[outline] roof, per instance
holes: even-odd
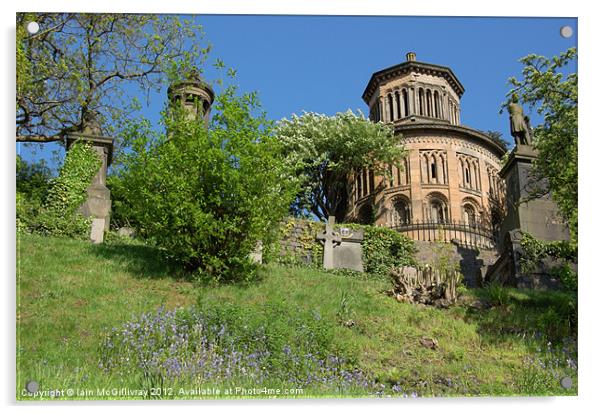
[[[370,99],[376,90],[378,86],[382,81],[399,76],[406,73],[413,72],[431,74],[440,76],[447,80],[450,85],[460,98],[465,90],[463,86],[450,68],[443,66],[427,63],[420,62],[412,60],[413,61],[407,61],[373,73],[362,95],[363,100],[368,104]]]

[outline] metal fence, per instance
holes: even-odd
[[[451,243],[452,242],[468,247],[487,248],[495,248],[496,242],[494,232],[490,227],[480,223],[469,223],[453,221],[443,222],[427,221],[416,220],[412,222],[402,223],[387,226],[405,235],[414,240],[432,242],[439,241]]]

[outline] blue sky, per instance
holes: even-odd
[[[208,63],[218,58],[237,70],[236,82],[242,91],[256,91],[269,118],[276,120],[307,110],[331,115],[349,109],[368,112],[361,95],[372,73],[404,61],[406,52],[415,51],[418,60],[450,67],[466,88],[461,103],[461,123],[477,129],[501,131],[510,142],[507,113],[499,114],[500,105],[509,89],[507,78],[520,75],[522,67],[518,60],[527,54],[556,55],[577,44],[577,20],[573,18],[471,18],[451,17],[273,16],[199,15],[196,20],[204,26],[206,39],[214,45]],[[151,96],[151,105],[143,109],[143,115],[156,122],[165,100],[165,90]],[[27,159],[48,159],[52,166],[51,151],[60,147],[46,144],[42,149],[16,148]],[[570,25],[575,32],[568,40],[560,35],[560,27]],[[218,75],[208,66],[206,74],[207,80],[213,81]],[[532,116],[535,125],[539,117]]]

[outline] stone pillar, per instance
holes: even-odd
[[[392,95],[393,105],[393,120],[396,120],[400,118],[400,115],[398,111],[398,96],[397,91],[393,91],[391,97]]]
[[[447,105],[445,105],[445,103],[447,100],[447,96],[444,92],[442,95],[441,93],[441,118],[445,120],[449,121],[449,117],[447,115]]]
[[[535,182],[532,176],[532,162],[537,158],[537,152],[532,146],[524,145],[517,145],[511,154],[509,160],[499,174],[506,181],[506,206],[507,214],[501,225],[501,236],[503,237],[512,230],[518,229],[529,233],[538,239],[547,240],[569,240],[569,235],[568,229],[559,215],[557,206],[549,195],[527,201],[532,189],[547,184]]]
[[[391,120],[389,116],[390,112],[390,108],[389,97],[387,93],[384,98],[385,106],[384,104],[385,112],[385,116],[383,120],[386,122],[392,121]]]
[[[491,207],[489,203],[489,198],[488,193],[495,194],[494,189],[491,188],[490,179],[487,169],[486,163],[480,161],[480,172],[481,194],[481,198],[482,210],[485,212],[490,212]]]
[[[411,210],[412,220],[424,220],[422,204],[421,169],[420,150],[410,148],[408,158],[409,162],[410,190]]]
[[[104,239],[104,232],[109,229],[111,204],[110,191],[106,186],[106,180],[107,170],[112,160],[113,146],[114,139],[109,137],[103,136],[99,126],[96,124],[86,127],[82,133],[74,133],[67,136],[67,150],[74,143],[78,141],[89,142],[101,159],[102,163],[90,186],[87,188],[88,197],[84,204],[80,207],[80,212],[86,217],[91,217],[93,221],[91,227],[90,238],[93,243],[102,243]]]
[[[380,105],[383,110],[381,115],[380,120],[383,122],[387,122],[387,99],[381,96],[380,99]]]
[[[454,148],[450,146],[447,150],[448,170],[451,174],[448,174],[449,188],[449,202],[451,215],[450,219],[458,221],[462,219],[462,209],[461,207],[462,195],[459,190],[460,184],[460,178],[458,172],[462,168]],[[463,170],[460,174],[464,174]]]

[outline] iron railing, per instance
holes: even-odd
[[[439,222],[426,220],[417,220],[410,222],[402,222],[387,226],[405,235],[414,240],[431,242],[440,241],[449,243],[453,242],[467,247],[488,248],[495,248],[496,244],[496,240],[495,233],[492,228],[482,223],[470,223],[454,221]]]

